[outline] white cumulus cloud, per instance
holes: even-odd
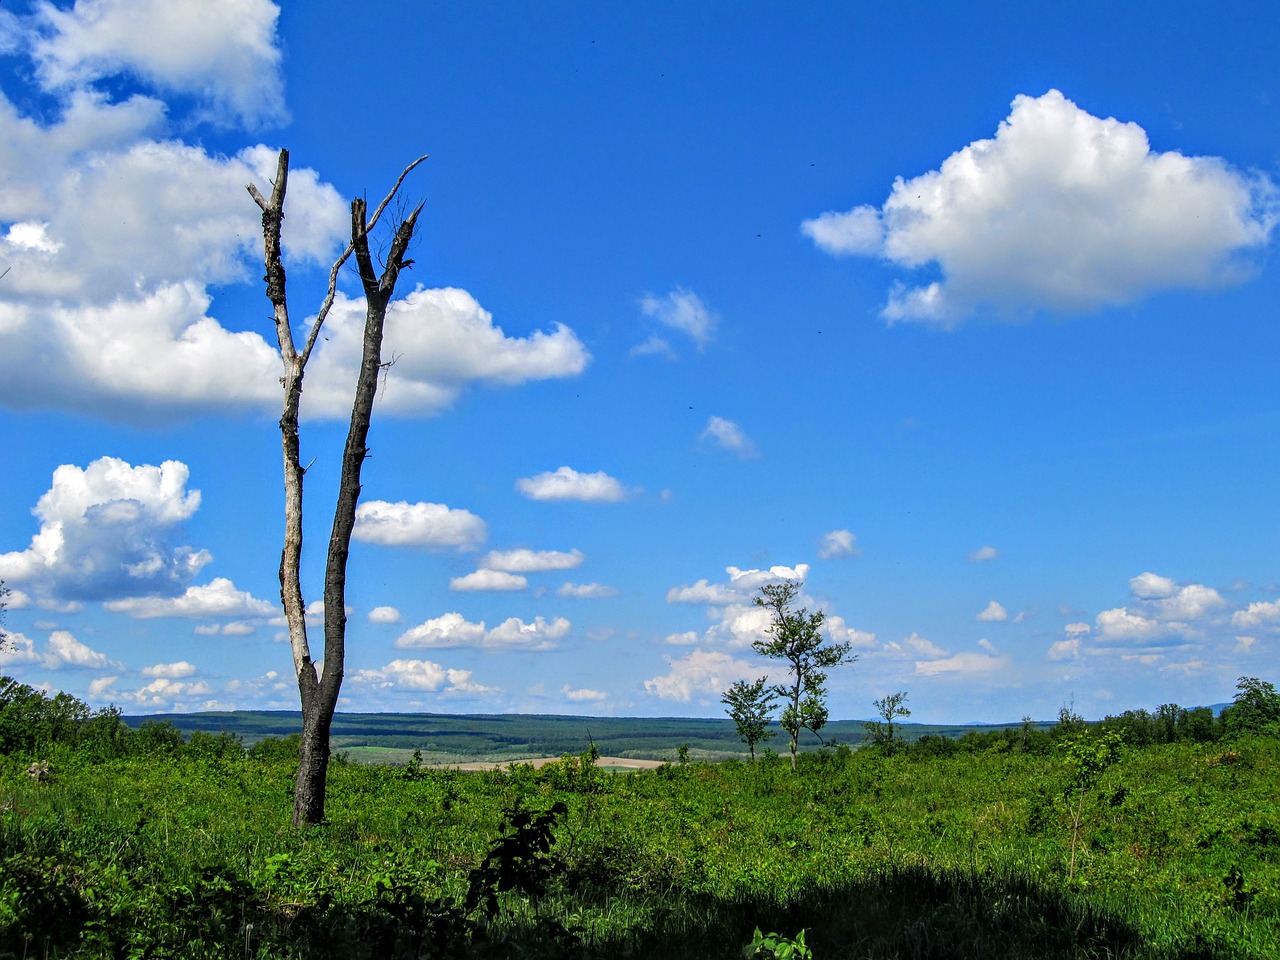
[[[845,529],[831,531],[823,535],[819,544],[818,555],[823,560],[857,556],[861,553],[856,544],[856,536],[850,531]]]
[[[193,675],[196,671],[195,666],[187,661],[179,661],[171,663],[161,663],[145,667],[141,670],[141,674],[146,677],[158,678],[181,679]]]
[[[573,688],[566,684],[560,690],[561,695],[568,701],[578,703],[599,703],[608,699],[608,693],[588,688]]]
[[[170,595],[179,593],[212,558],[207,552],[174,543],[183,522],[194,514],[200,505],[200,491],[186,489],[188,466],[177,461],[135,467],[117,458],[103,457],[84,468],[64,464],[54,471],[51,488],[39,500],[32,511],[42,524],[27,550],[0,554],[0,579],[27,585],[41,600],[63,601],[94,600],[133,595]]]
[[[583,553],[576,549],[567,552],[550,550],[542,551],[522,548],[504,551],[491,551],[482,558],[479,565],[483,569],[503,571],[514,573],[529,573],[572,569],[580,566],[584,559]]]
[[[407,631],[397,639],[396,646],[402,648],[446,648],[467,647],[481,649],[542,651],[556,649],[559,641],[570,632],[571,622],[560,616],[549,620],[539,616],[529,623],[513,616],[492,629],[488,629],[483,621],[476,623],[468,621],[458,613],[452,612],[427,621]]]
[[[1014,319],[1040,311],[1075,313],[1121,304],[1167,289],[1211,287],[1240,281],[1250,273],[1249,257],[1265,248],[1276,221],[1276,189],[1267,177],[1240,173],[1220,158],[1154,151],[1139,125],[1092,116],[1054,89],[1039,97],[1019,95],[993,138],[975,141],[948,157],[936,171],[897,180],[882,208],[864,206],[807,220],[801,227],[821,248],[833,254],[875,255],[907,270],[932,266],[941,279],[893,289],[883,313],[886,319],[952,326],[984,308]]]
[[[529,478],[523,478],[517,481],[516,488],[522,495],[535,500],[568,500],[588,502],[614,502],[624,500],[628,492],[619,481],[604,472],[582,473],[567,466],[561,466],[555,471],[541,473]]]
[[[717,699],[736,680],[753,680],[761,674],[759,667],[723,652],[695,649],[683,658],[669,660],[670,672],[644,681],[645,692],[662,699],[687,703],[694,698]]]
[[[719,448],[731,452],[744,459],[753,458],[759,454],[755,444],[743,431],[739,425],[727,419],[713,415],[709,419],[704,429],[699,435],[699,440],[710,443]]]
[[[985,608],[976,615],[975,619],[981,622],[1003,622],[1008,620],[1009,616],[1007,611],[1001,604],[992,599]]]
[[[594,582],[581,584],[566,582],[556,589],[556,595],[562,597],[583,599],[606,598],[618,595],[618,590],[611,586]]]
[[[460,577],[450,579],[450,590],[464,592],[497,591],[512,591],[525,589],[528,585],[527,578],[521,575],[488,569],[481,569]]]
[[[357,540],[387,546],[404,546],[469,550],[479,546],[487,537],[487,526],[481,518],[466,510],[435,503],[372,500],[361,503],[357,508],[352,536]]]
[[[370,623],[383,624],[391,624],[398,623],[401,618],[401,614],[399,610],[392,606],[379,606],[374,608],[368,613],[367,618]]]
[[[51,90],[80,86],[120,73],[127,72],[164,90],[196,95],[209,119],[251,124],[287,121],[276,34],[279,6],[266,0],[79,0],[68,10],[49,3],[36,6],[35,27],[38,32],[34,52],[42,82]]]
[[[206,618],[211,616],[234,617],[265,617],[274,613],[276,608],[272,603],[253,597],[249,592],[237,589],[232,581],[226,578],[215,578],[205,585],[190,587],[178,597],[133,597],[106,601],[103,608],[137,619],[152,619],[166,617]]]

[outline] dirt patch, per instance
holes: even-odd
[[[538,768],[561,759],[560,757],[543,757],[524,760],[493,762],[484,762],[440,763],[425,765],[435,769],[446,769],[466,771],[487,771],[505,769],[516,763],[528,764]],[[596,762],[596,766],[603,769],[624,770],[634,770],[653,769],[662,765],[663,761],[613,757],[599,757]]]

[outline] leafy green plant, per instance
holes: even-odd
[[[777,933],[763,934],[758,926],[754,931],[753,940],[741,951],[747,960],[813,960],[814,955],[805,942],[805,930],[800,930],[793,939]]]
[[[1086,796],[1098,783],[1104,771],[1117,760],[1122,743],[1119,733],[1110,731],[1097,738],[1085,735],[1075,737],[1064,743],[1069,773],[1067,795],[1074,803],[1072,814],[1072,836],[1069,872],[1069,880],[1074,880],[1078,840]]]
[[[791,766],[795,772],[799,733],[805,728],[821,739],[818,732],[827,722],[829,714],[825,701],[826,670],[840,665],[854,662],[857,658],[851,652],[851,643],[829,642],[819,631],[826,617],[822,610],[811,613],[805,608],[796,609],[794,605],[803,584],[793,580],[762,585],[760,595],[753,598],[754,604],[771,612],[772,619],[767,638],[753,643],[753,649],[762,656],[786,661],[791,675],[790,680],[773,688],[784,704],[780,725],[790,738]]]
[[[727,689],[720,700],[728,709],[728,714],[735,724],[739,738],[748,745],[751,761],[755,760],[754,746],[777,735],[769,729],[773,704],[777,698],[777,691],[767,686],[769,680],[766,675],[751,683],[741,680],[737,681]]]

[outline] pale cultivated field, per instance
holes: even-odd
[[[472,762],[426,764],[422,766],[437,769],[453,769],[467,771],[475,771],[505,769],[516,763],[526,763],[538,769],[546,764],[561,759],[560,757],[544,757],[528,760],[493,762]],[[612,757],[598,757],[595,766],[606,769],[629,769],[633,770],[652,769],[662,765],[662,761]]]

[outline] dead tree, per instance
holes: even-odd
[[[331,268],[326,296],[300,351],[296,348],[289,317],[285,270],[281,256],[281,232],[289,162],[288,150],[281,150],[271,196],[268,200],[252,183],[246,188],[262,211],[266,292],[272,306],[283,367],[283,407],[280,422],[283,449],[285,534],[279,573],[282,605],[287,623],[301,703],[303,723],[300,758],[294,797],[293,826],[309,826],[324,820],[327,769],[330,753],[330,729],[344,673],[346,615],[345,610],[346,569],[361,484],[362,464],[368,453],[366,443],[378,381],[385,317],[399,274],[413,263],[405,257],[421,208],[421,204],[396,226],[381,274],[376,271],[369,247],[369,235],[410,171],[427,158],[422,156],[408,165],[370,218],[363,198],[351,202],[351,243]],[[366,299],[363,350],[342,464],[339,489],[327,555],[324,588],[324,651],[320,666],[313,659],[307,637],[306,611],[300,580],[304,469],[300,459],[299,414],[306,365],[334,300],[339,271],[353,254]]]

